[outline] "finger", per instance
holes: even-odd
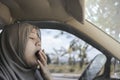
[[[48,66],[43,66],[41,62],[39,61],[41,60],[37,60],[39,65],[41,66],[39,70],[40,70],[41,75],[43,76],[44,80],[53,80],[51,77],[49,70],[47,67]]]
[[[38,66],[37,64],[37,69],[43,69],[43,64],[39,61],[41,60],[37,60]]]
[[[47,58],[45,54],[44,50],[41,50],[39,53],[39,57],[43,57],[46,62],[47,60]]]
[[[41,61],[43,65],[46,65],[47,61],[46,61],[41,53],[39,54],[40,58],[39,60]]]
[[[42,70],[47,66],[43,65],[43,63],[39,60],[37,60],[38,63],[40,67],[37,69],[40,69],[41,67]]]
[[[42,54],[45,60],[47,61],[47,57],[45,53],[44,48],[42,51]]]
[[[38,64],[42,67],[43,67],[43,64],[39,61],[41,60],[37,60]]]

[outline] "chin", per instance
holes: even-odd
[[[28,64],[30,68],[36,69],[38,64],[36,60],[35,62],[29,62],[29,64]]]

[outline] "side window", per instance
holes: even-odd
[[[78,76],[76,77],[80,76],[80,75],[85,68],[88,64],[97,54],[101,54],[102,53],[84,41],[77,37],[71,34],[64,31],[49,29],[41,29],[42,39],[42,48],[46,50],[45,51],[49,58],[49,67],[50,71],[53,75],[60,74],[58,73],[63,74],[58,76],[60,76],[64,75],[68,76],[68,75],[72,74],[71,77],[74,76],[72,77]],[[74,74],[76,75],[73,75]]]

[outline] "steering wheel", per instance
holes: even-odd
[[[81,75],[79,79],[80,80],[93,80],[97,75],[100,71],[104,65],[107,59],[105,55],[101,54],[96,55],[95,57],[88,65]]]

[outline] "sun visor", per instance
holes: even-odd
[[[68,14],[69,14],[77,20],[82,23],[84,23],[84,10],[85,6],[84,8],[85,5],[84,4],[85,0],[64,0],[63,3],[64,1],[64,6]]]
[[[3,21],[9,23],[11,21],[11,17],[12,15],[12,19],[13,17],[14,21],[17,20],[32,20],[36,21],[35,20],[39,21],[44,20],[48,20],[66,22],[74,18],[75,19],[82,23],[84,23],[84,0],[2,0],[0,1],[6,5],[7,6],[2,6],[3,10],[0,10],[0,14],[2,14],[2,18],[6,21]],[[9,11],[10,8],[10,10],[11,11],[9,13]],[[11,15],[11,16],[10,15],[10,13],[11,12]],[[4,13],[3,11],[4,9]]]
[[[0,4],[0,25],[9,24],[12,22],[12,18],[9,10],[8,7],[1,3]]]

